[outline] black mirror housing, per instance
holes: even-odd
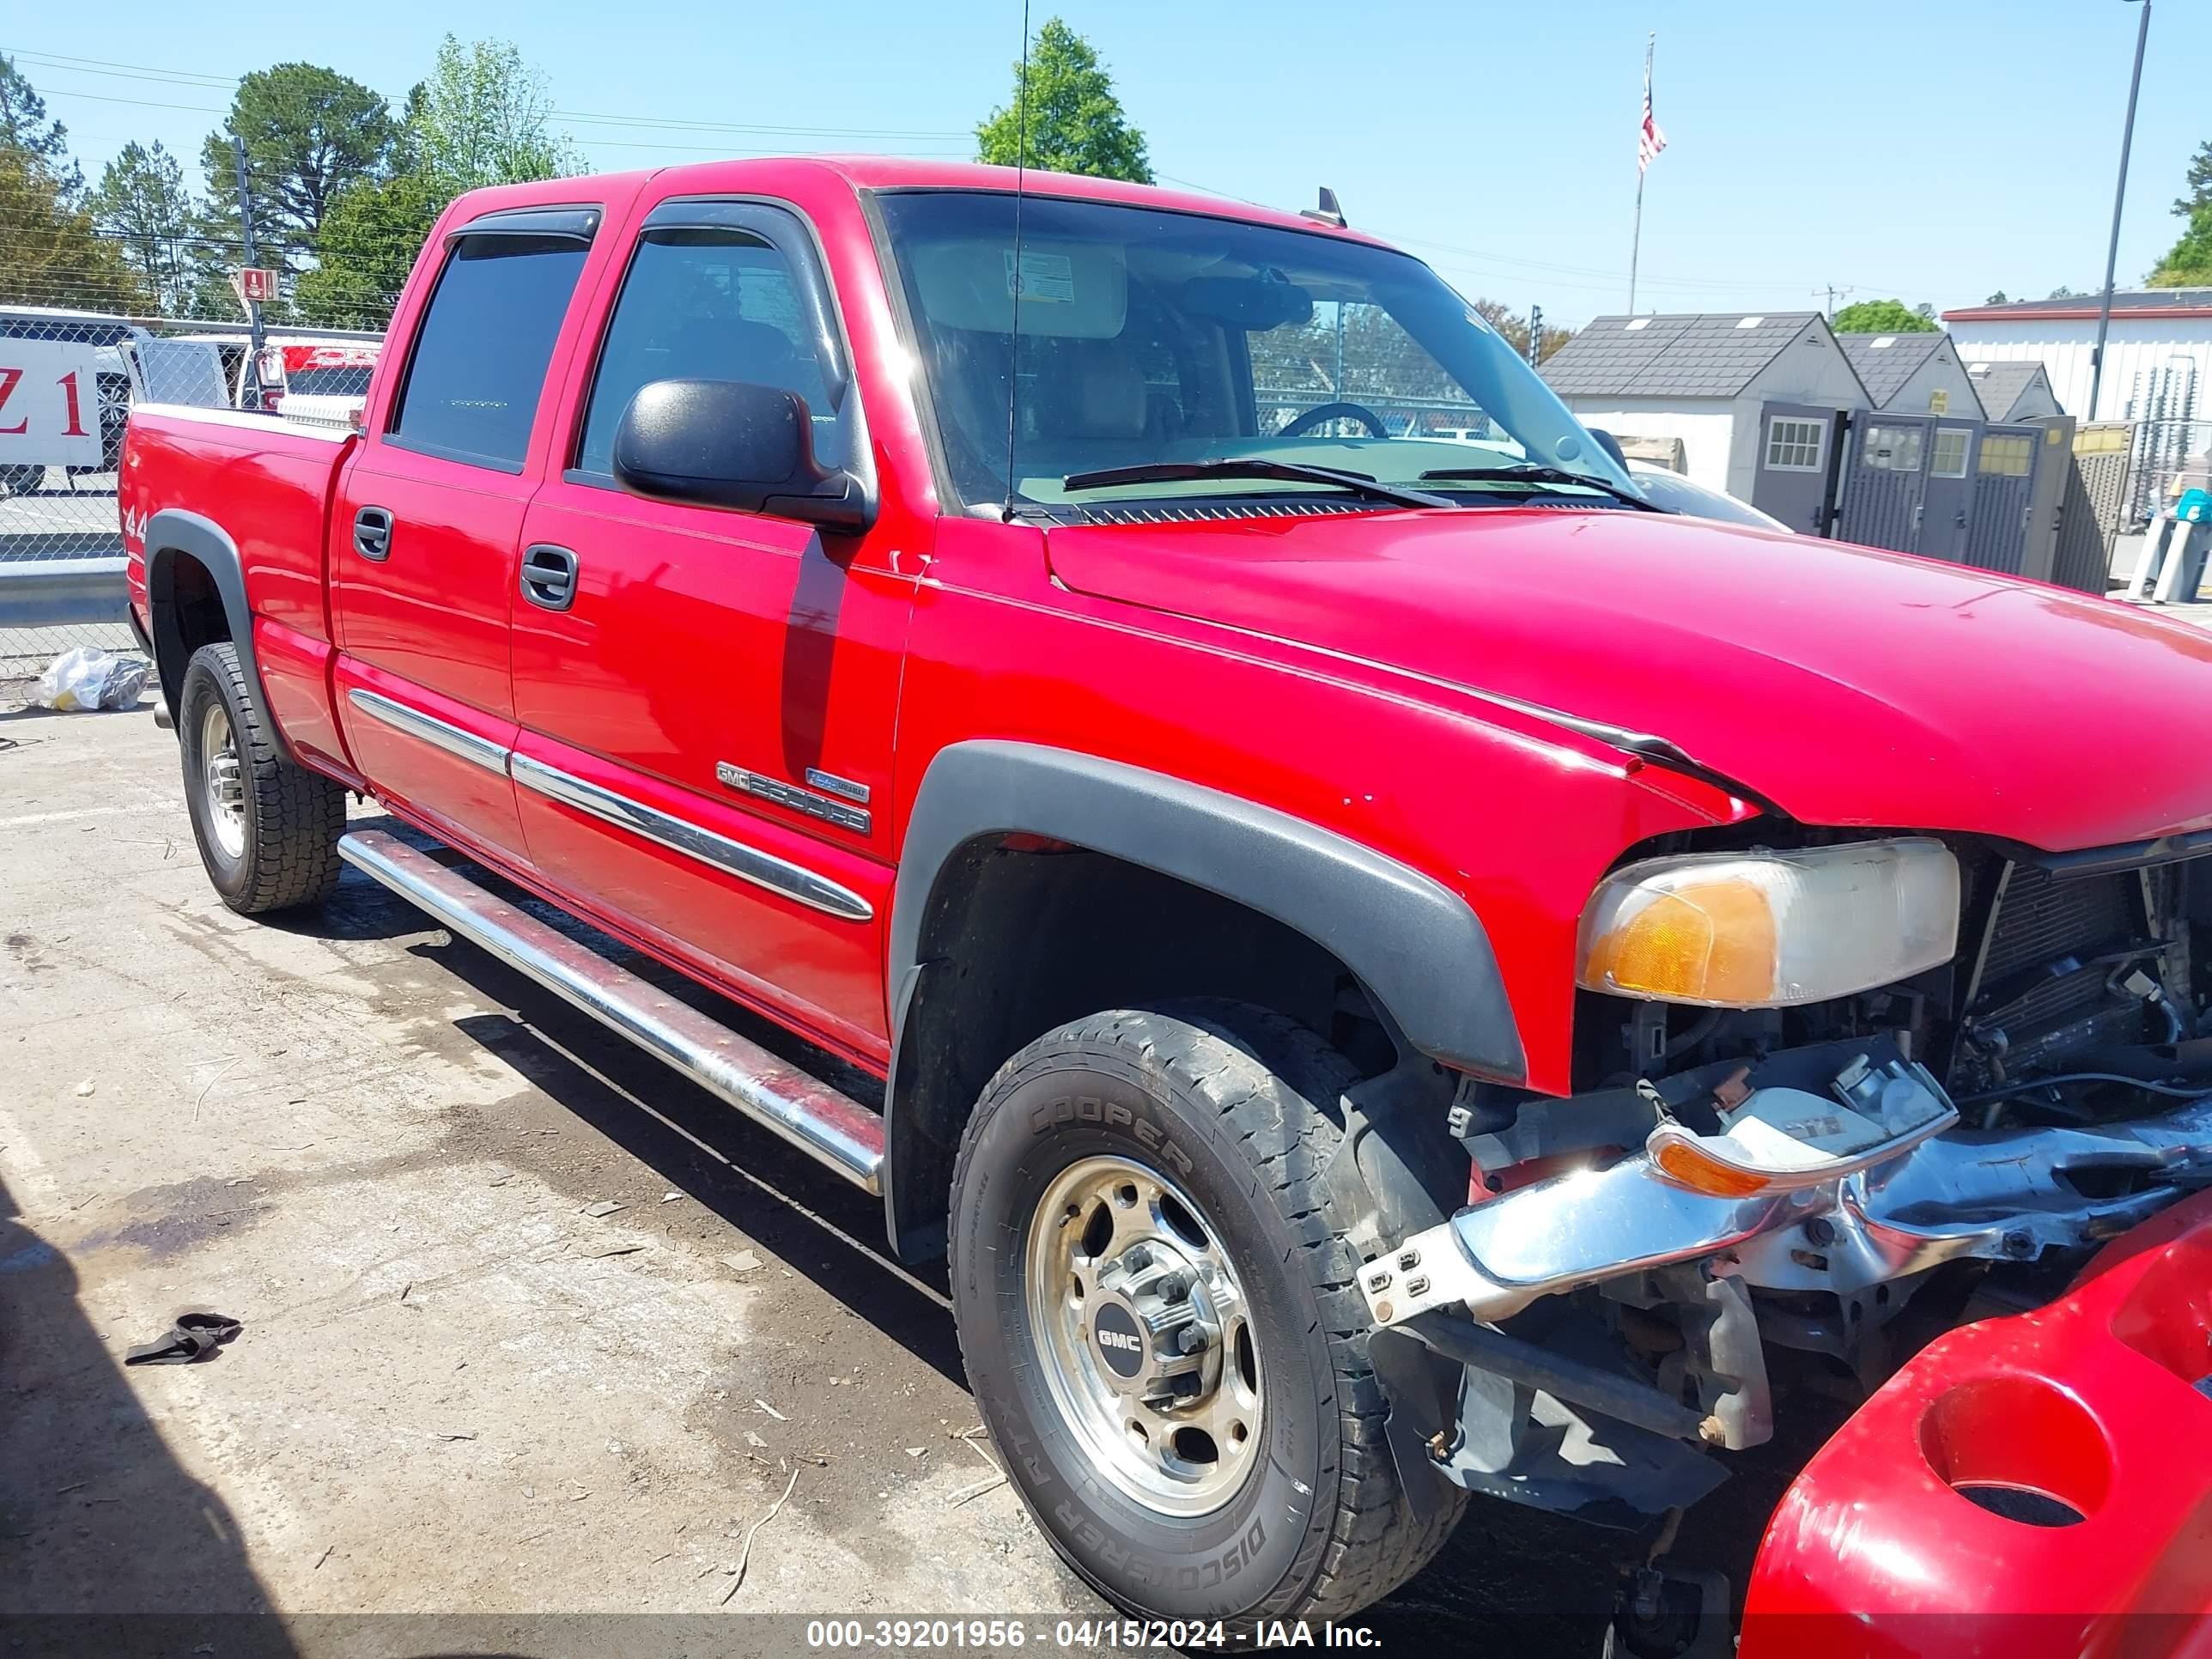
[[[867,527],[873,505],[860,480],[842,469],[823,467],[814,454],[811,415],[803,396],[786,389],[730,380],[673,379],[651,382],[636,392],[619,422],[611,458],[614,476],[622,487],[645,497],[794,518],[836,532],[855,533]]]
[[[1589,434],[1597,444],[1625,472],[1627,469],[1626,459],[1621,445],[1614,434],[1605,429],[1589,428]]]

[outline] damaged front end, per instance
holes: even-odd
[[[1390,1395],[1392,1447],[1417,1492],[1421,1463],[1451,1484],[1613,1525],[1632,1526],[1698,1499],[1725,1476],[1712,1452],[1757,1446],[1774,1434],[1774,1351],[1875,1386],[1918,1346],[1962,1318],[2037,1306],[2095,1249],[2191,1191],[2212,1185],[2212,1054],[2196,1034],[2212,1022],[2190,973],[2206,907],[2184,868],[2098,870],[2070,893],[2035,870],[1968,850],[1960,857],[1962,950],[1905,981],[1781,1011],[1633,1004],[1618,1028],[1632,1063],[1564,1100],[1463,1088],[1451,1126],[1475,1167],[1468,1206],[1372,1255],[1362,1272],[1376,1369]]]

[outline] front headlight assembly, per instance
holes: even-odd
[[[1586,988],[1630,997],[1731,1008],[1778,1007],[1820,1001],[1887,985],[1948,961],[1956,951],[1960,903],[1959,866],[1954,854],[1936,838],[1911,837],[1799,849],[1665,856],[1625,866],[1601,883],[1581,919],[1577,981]]]

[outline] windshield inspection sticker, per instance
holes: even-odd
[[[1024,302],[1073,303],[1076,298],[1072,258],[1066,255],[1024,251],[1021,253],[1018,298]],[[1003,255],[1009,297],[1017,296],[1015,255],[1010,248]]]

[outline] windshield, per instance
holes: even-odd
[[[915,325],[951,481],[970,507],[1007,503],[1011,435],[1013,505],[1330,493],[1329,484],[1237,477],[1123,483],[1070,491],[1066,478],[1130,465],[1253,459],[1333,468],[1464,501],[1520,501],[1537,491],[1585,504],[1633,485],[1510,345],[1425,264],[1392,251],[1337,236],[1154,209],[1033,197],[1022,200],[1018,337],[1015,337],[1015,198],[1008,193],[890,192],[880,199],[890,247]],[[1593,479],[1588,493],[1571,477],[1421,480],[1423,473],[1533,466]]]

